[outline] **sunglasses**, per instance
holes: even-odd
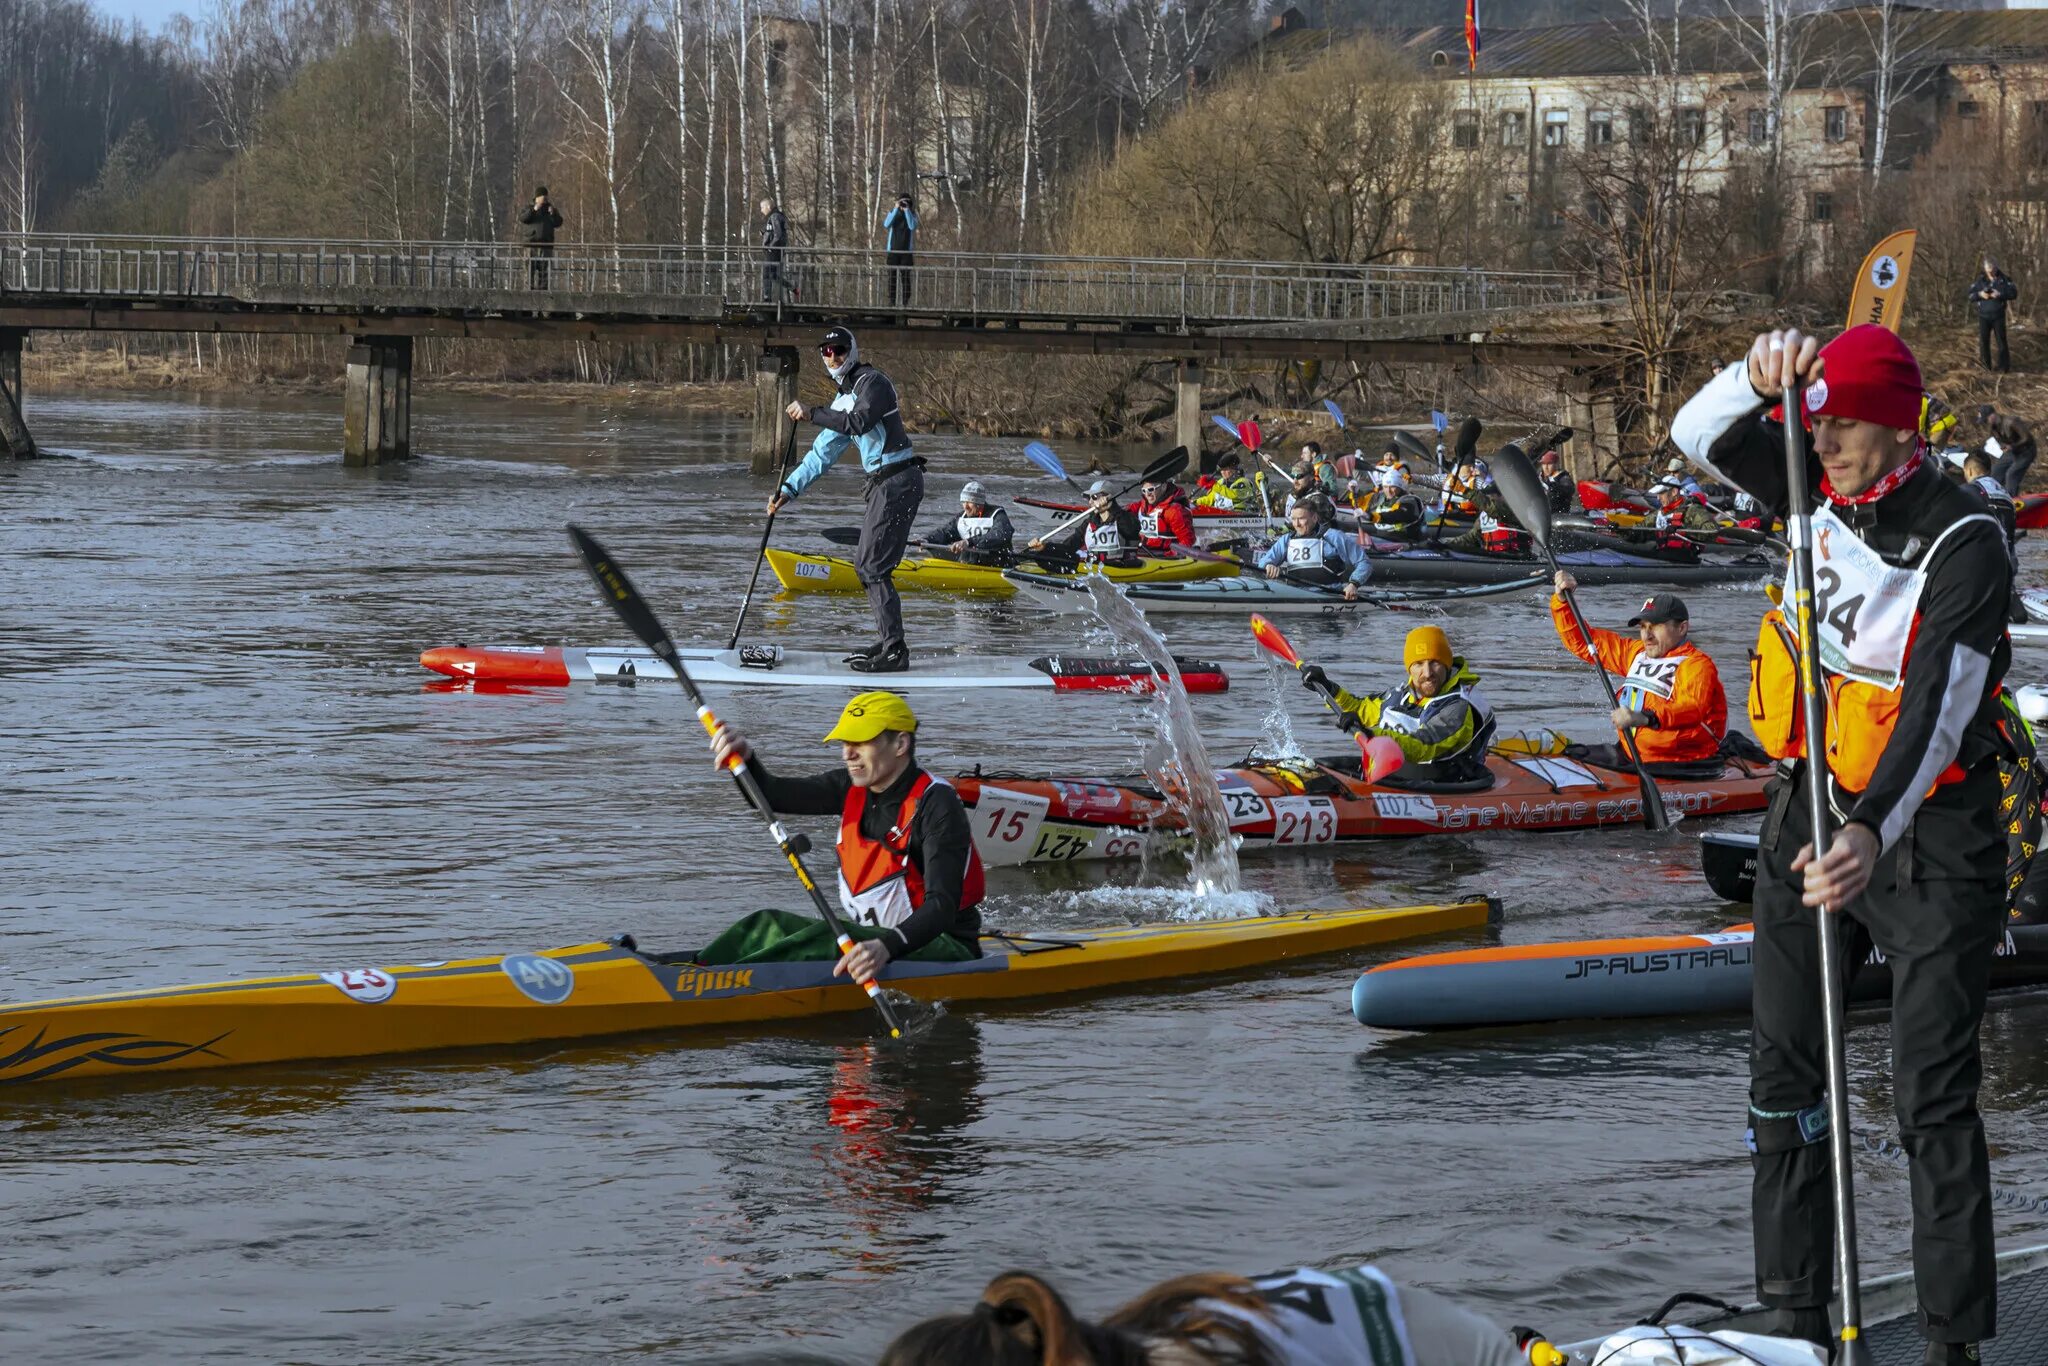
[[[821,355],[828,357],[839,357],[847,354],[847,349],[840,346],[827,344],[819,347]]]

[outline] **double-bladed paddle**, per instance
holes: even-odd
[[[1024,447],[1023,454],[1033,463],[1053,478],[1063,481],[1077,492],[1085,495],[1085,491],[1079,483],[1072,478],[1054,452],[1045,443],[1033,441]]]
[[[1388,737],[1368,737],[1361,732],[1352,731],[1361,751],[1361,773],[1367,782],[1378,782],[1405,764],[1405,757],[1397,743]],[[1250,618],[1250,627],[1257,642],[1266,650],[1301,673],[1307,666],[1278,627],[1263,615],[1253,614]],[[1336,707],[1333,691],[1326,686],[1314,689],[1323,699],[1325,707],[1342,722],[1347,715]]]
[[[748,586],[728,644],[728,650],[737,647],[765,559],[765,552],[768,546],[776,514],[771,510],[767,515]],[[787,476],[796,438],[796,424],[792,420],[778,466],[776,487],[778,492]]]
[[[1554,574],[1561,572],[1551,544],[1552,516],[1547,494],[1527,455],[1511,442],[1498,451],[1491,463],[1496,486],[1522,526],[1530,532]],[[1666,829],[1672,824],[1655,781],[1645,771],[1631,731],[1619,728],[1618,735],[1638,779],[1645,827],[1656,832]],[[1572,593],[1566,592],[1561,595],[1582,639],[1586,641],[1609,710],[1618,705],[1612,680],[1598,658],[1593,639]]]
[[[687,694],[706,733],[715,737],[721,726],[683,664],[670,637],[652,609],[610,555],[589,533],[572,524],[567,528],[578,553],[600,591],[630,631],[673,672]],[[852,952],[856,943],[811,876],[801,857],[810,845],[803,833],[789,831],[779,820],[756,779],[739,757],[733,755],[725,765],[749,803],[761,814],[775,840],[836,941],[842,955]],[[860,982],[894,1038],[902,1037],[902,1028],[876,979],[868,978]]]

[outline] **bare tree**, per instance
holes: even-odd
[[[17,80],[5,104],[6,126],[0,137],[0,220],[9,231],[25,233],[34,231],[37,219],[40,148],[32,126],[26,81]]]
[[[631,147],[627,121],[644,18],[641,0],[576,0],[557,11],[555,33],[573,60],[556,73],[555,91],[582,126],[574,153],[596,171],[606,195],[606,223],[612,243],[624,240],[623,211],[648,141],[643,137],[637,148]]]

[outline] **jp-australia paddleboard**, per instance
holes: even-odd
[[[1241,615],[1249,612],[1337,616],[1404,605],[1442,603],[1541,588],[1546,580],[1536,576],[1503,583],[1454,587],[1362,588],[1355,600],[1345,600],[1341,588],[1309,586],[1243,575],[1188,584],[1133,584],[1124,589],[1129,599],[1146,610]],[[1005,577],[1017,588],[1021,601],[1062,611],[1086,612],[1090,601],[1084,585],[1070,579],[1009,570]]]
[[[677,651],[692,679],[702,686],[808,686],[903,689],[1042,689],[1065,692],[1146,692],[1156,683],[1152,666],[1141,660],[1057,654],[1027,659],[989,656],[913,655],[909,671],[883,674],[856,672],[837,655],[820,651],[789,650],[777,645],[752,645],[733,650],[687,648]],[[629,684],[644,680],[673,681],[672,671],[644,647],[458,646],[429,649],[420,656],[423,667],[451,678],[477,684],[560,687],[575,682]],[[1219,693],[1228,689],[1228,678],[1219,664],[1175,657],[1189,693]]]

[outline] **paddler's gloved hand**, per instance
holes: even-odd
[[[1341,712],[1336,715],[1336,722],[1342,732],[1364,735],[1375,735],[1379,733],[1360,719],[1355,713]]]
[[[1300,666],[1299,674],[1305,687],[1332,696],[1335,690],[1324,669],[1318,665],[1311,663]]]

